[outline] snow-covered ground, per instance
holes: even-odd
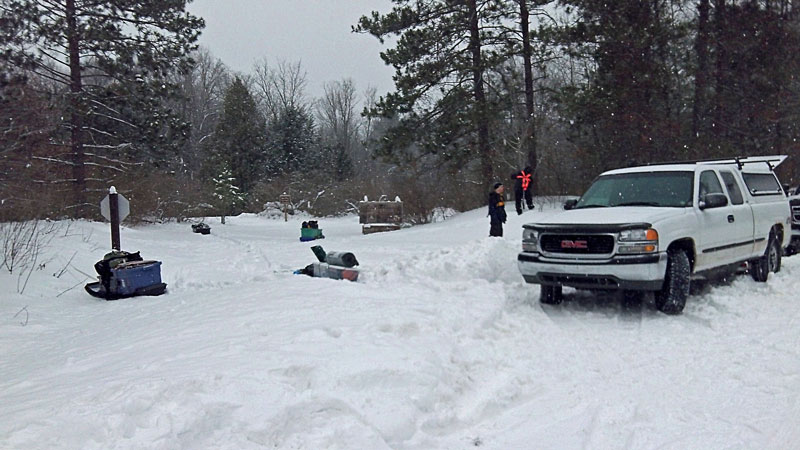
[[[46,265],[34,271],[22,295],[18,293],[19,274],[0,273],[0,449],[250,449],[254,448],[361,449],[535,449],[799,449],[800,440],[800,256],[784,259],[783,270],[761,285],[744,275],[727,284],[710,287],[691,297],[682,316],[667,316],[655,311],[651,297],[638,306],[623,306],[617,297],[567,290],[567,301],[557,308],[538,304],[538,287],[524,284],[516,267],[522,224],[547,210],[509,216],[505,238],[490,238],[484,207],[434,224],[363,236],[356,216],[318,219],[327,239],[300,243],[300,217],[285,221],[251,215],[229,218],[226,226],[210,219],[211,235],[193,234],[188,223],[122,229],[122,248],[163,261],[162,278],[168,285],[167,295],[105,302],[83,292],[94,264],[110,247],[108,224],[67,223],[40,258]],[[328,251],[351,251],[358,257],[362,274],[357,283],[293,275],[292,271],[315,261],[312,245],[321,245]]]

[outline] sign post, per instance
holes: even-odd
[[[279,200],[283,207],[285,219],[285,222],[289,221],[288,220],[288,204],[289,206],[291,200],[289,195],[285,193],[281,195],[280,194]]]
[[[120,222],[128,216],[129,212],[129,202],[125,197],[117,193],[113,185],[109,190],[109,194],[100,202],[101,215],[111,222],[111,234],[112,250],[121,250],[120,239],[120,230],[119,226]]]

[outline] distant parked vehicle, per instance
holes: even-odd
[[[785,255],[792,255],[800,253],[800,186],[798,186],[790,196],[789,200],[791,211],[791,239],[789,244],[785,249]]]

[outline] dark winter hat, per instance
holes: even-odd
[[[493,185],[493,189],[495,190],[499,187],[503,185],[501,182],[498,182]]]

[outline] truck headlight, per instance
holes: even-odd
[[[524,229],[522,236],[522,248],[523,252],[538,252],[538,241],[537,234],[535,230],[529,229]]]
[[[618,249],[618,253],[623,254],[653,253],[658,251],[658,234],[656,230],[652,229],[631,229],[621,231],[618,238],[619,244]]]
[[[620,232],[619,239],[621,241],[658,241],[658,234],[656,230],[652,229],[628,229]]]

